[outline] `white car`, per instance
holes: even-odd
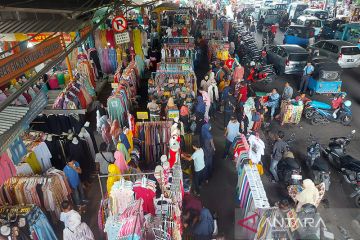
[[[323,56],[331,59],[338,63],[341,68],[355,68],[360,66],[360,49],[355,45],[349,42],[338,40],[322,40],[309,47],[313,50],[311,51],[318,53],[319,56]]]
[[[323,23],[319,18],[312,16],[300,16],[299,18],[298,16],[296,23],[301,26],[312,27],[315,29],[315,36],[318,36],[321,32],[323,27]]]

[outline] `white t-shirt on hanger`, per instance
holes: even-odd
[[[257,163],[261,162],[261,156],[264,155],[265,144],[264,143],[260,138],[253,135],[251,135],[248,140],[249,146],[250,146],[249,153],[249,159],[255,164],[259,164]]]

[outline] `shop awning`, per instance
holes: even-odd
[[[10,129],[19,121],[24,118],[29,109],[29,107],[24,107],[8,106],[10,107],[6,107],[3,111],[0,112],[0,135],[2,135],[8,131]]]
[[[0,21],[0,33],[6,34],[7,33],[19,33],[54,32],[73,32],[78,31],[80,27],[84,22],[84,21],[68,19],[50,19],[48,20],[42,20],[36,21],[32,20],[14,21],[15,20],[7,21]]]

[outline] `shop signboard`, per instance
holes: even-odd
[[[121,45],[119,44],[129,43],[130,41],[130,37],[128,32],[123,32],[125,33],[119,33],[115,34],[115,38],[116,44]]]
[[[47,38],[53,34],[54,33],[38,33],[40,34],[32,33],[28,33],[27,36],[27,38],[33,38],[28,41],[34,43],[39,43],[46,40]],[[67,43],[71,43],[71,35],[67,33],[63,33],[64,41]]]
[[[127,21],[124,16],[120,15],[121,16],[116,16],[112,21],[112,27],[114,31],[120,33],[124,32],[127,28],[128,23],[127,22]]]
[[[168,110],[168,118],[171,119],[179,118],[179,110]]]
[[[36,45],[21,52],[0,60],[0,86],[1,86],[8,82],[8,81],[21,75],[28,70],[33,68],[51,58],[59,54],[63,51],[63,47],[60,40],[60,36],[57,36]]]
[[[149,119],[149,115],[148,112],[136,112],[137,119],[140,120],[148,120]]]

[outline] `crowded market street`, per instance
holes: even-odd
[[[306,1],[302,2],[214,0],[172,1],[130,0],[75,1],[67,0],[53,2],[40,0],[23,1],[3,0],[0,11],[0,240],[116,240],[120,239],[155,240],[225,240],[360,239],[360,57],[360,6],[350,2]]]

